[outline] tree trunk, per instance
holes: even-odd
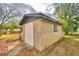
[[[0,28],[0,37],[2,34],[2,30]]]
[[[2,27],[3,23],[2,25],[3,21],[0,25],[0,37],[2,34]]]
[[[65,35],[68,35],[69,33],[70,32],[65,32]]]

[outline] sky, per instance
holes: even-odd
[[[31,5],[37,12],[41,11],[44,12],[47,6],[48,5],[46,5],[42,3],[29,3],[29,5]]]
[[[29,5],[30,5],[38,12],[47,12],[53,14],[53,13],[55,9],[53,6],[52,8],[50,11],[46,11],[46,8],[53,3],[29,3]],[[25,4],[27,4],[26,2]]]
[[[79,0],[18,0],[20,1],[16,0],[0,0],[1,4],[2,2],[7,3],[26,3],[24,2],[29,3],[79,3]]]
[[[12,10],[12,13],[14,15],[17,16],[18,19],[21,19],[24,16],[24,14],[31,13],[31,12],[46,12],[46,13],[50,13],[53,14],[54,10],[56,9],[54,7],[52,4],[54,3],[6,3],[5,6],[8,6]],[[0,3],[0,8],[4,7],[4,4],[3,3]],[[50,8],[51,5],[53,6]],[[49,7],[49,9],[47,9]],[[50,10],[51,9],[51,10]]]

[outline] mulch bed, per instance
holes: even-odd
[[[20,40],[21,39],[13,39],[5,41],[8,43],[13,42]]]
[[[33,56],[37,54],[38,53],[37,49],[33,48],[29,49],[26,48],[26,50],[25,48],[23,52],[23,50],[17,54],[15,55],[18,56]]]
[[[0,40],[0,56],[5,55],[5,54],[7,51],[8,44],[7,43],[5,40]]]
[[[15,39],[5,40],[0,39],[0,56],[3,56],[7,53],[8,43],[15,42],[21,40],[18,38]]]

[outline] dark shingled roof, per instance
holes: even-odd
[[[20,25],[24,24],[25,20],[29,20],[24,18],[36,17],[39,17],[44,18],[50,21],[57,23],[61,25],[62,23],[57,20],[53,19],[51,14],[47,13],[28,13],[30,14],[25,14],[22,19],[20,23]]]

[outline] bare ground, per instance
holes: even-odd
[[[14,52],[15,52],[15,50],[18,50],[18,52],[16,52],[16,54],[17,56],[79,56],[79,41],[73,40],[72,39],[62,39],[57,42],[51,45],[52,45],[45,49],[44,51],[41,52],[39,52],[35,48],[30,48],[29,50],[27,47],[23,49],[22,47],[25,46],[20,44],[19,47],[16,46],[16,49],[14,49],[11,52],[9,52],[9,57],[11,53],[11,55],[15,55]],[[21,46],[20,45],[21,45]],[[19,48],[20,47],[20,48]],[[21,48],[22,48],[22,49]],[[19,49],[20,49],[20,50]]]
[[[64,39],[60,40],[57,42],[53,44],[47,48],[43,51],[41,52],[36,52],[38,51],[33,48],[29,49],[29,50],[26,48],[22,50],[18,53],[17,52],[17,56],[29,56],[27,55],[32,56],[79,56],[79,42],[74,40],[73,40]]]
[[[50,45],[48,52],[47,51],[43,51],[46,52],[48,53],[44,53],[43,55],[52,56],[79,56],[79,42],[77,41],[70,40],[64,39],[62,40],[61,40],[55,43],[54,46],[51,46]],[[51,47],[53,48],[50,49],[50,47]]]

